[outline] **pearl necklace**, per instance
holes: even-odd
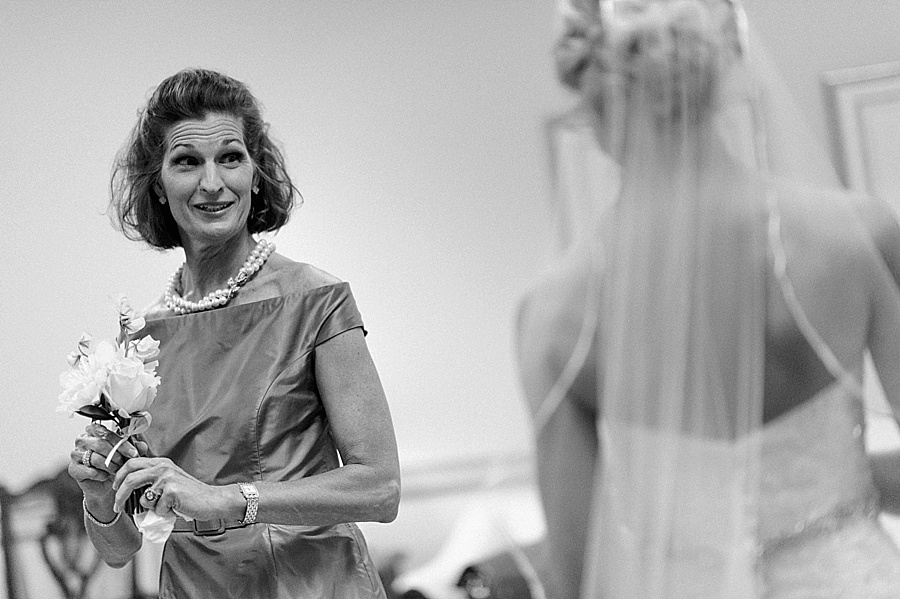
[[[177,314],[185,314],[204,311],[224,306],[236,295],[238,291],[262,266],[275,248],[274,244],[265,240],[260,240],[241,267],[235,277],[229,278],[225,288],[215,290],[196,302],[184,299],[175,288],[180,285],[182,272],[185,266],[183,263],[169,278],[165,295],[165,305]]]

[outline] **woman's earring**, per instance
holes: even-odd
[[[164,196],[160,196],[159,198],[159,202],[164,205],[166,204],[167,200]]]
[[[252,192],[253,194],[257,194],[259,191],[259,187],[255,185],[252,188]]]

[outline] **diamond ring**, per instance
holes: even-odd
[[[83,453],[81,457],[81,463],[86,467],[92,467],[90,462],[94,451],[89,449]]]
[[[159,493],[150,488],[148,488],[143,494],[145,500],[150,503],[154,503],[159,499],[160,495]]]

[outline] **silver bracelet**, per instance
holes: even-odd
[[[86,498],[83,498],[83,509],[84,513],[89,521],[95,525],[99,527],[107,528],[113,526],[119,519],[121,512],[117,512],[113,520],[107,523],[102,522],[95,518],[90,512],[87,506],[86,502]]]
[[[259,493],[256,487],[253,483],[245,482],[238,483],[242,494],[246,500],[246,512],[241,524],[246,525],[253,524],[256,520],[258,505]]]

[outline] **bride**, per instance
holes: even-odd
[[[519,311],[517,349],[523,386],[535,418],[539,481],[547,518],[552,570],[547,596],[563,599],[897,598],[900,594],[900,552],[878,522],[879,500],[865,451],[861,381],[865,354],[870,352],[890,405],[900,414],[900,230],[884,205],[838,190],[826,160],[799,125],[735,2],[724,0],[596,0],[588,6],[567,4],[566,29],[556,50],[562,81],[578,92],[599,148],[619,165],[613,202],[588,221],[574,245],[523,299]],[[584,177],[591,199],[609,196]]]

